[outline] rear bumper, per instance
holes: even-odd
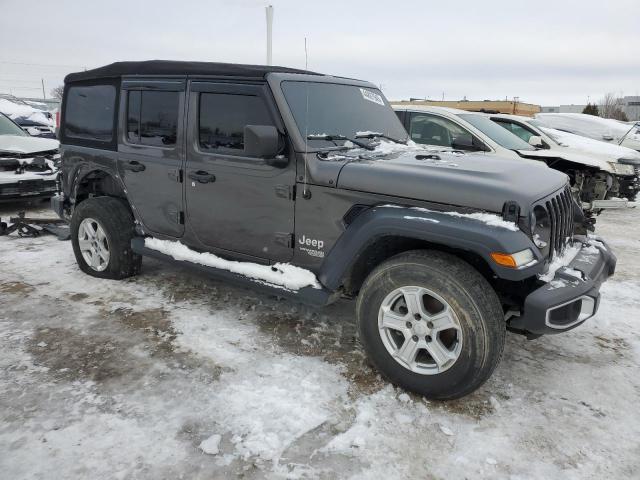
[[[576,237],[576,241],[583,244],[573,260],[568,265],[557,270],[553,279],[539,287],[527,296],[520,316],[509,319],[510,328],[530,334],[536,335],[560,333],[576,327],[596,314],[600,301],[600,286],[614,273],[617,259],[605,242],[598,238]]]

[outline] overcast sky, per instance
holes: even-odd
[[[309,69],[330,74],[366,79],[381,86],[388,98],[428,97],[434,99],[500,99],[518,97],[523,101],[545,105],[593,102],[609,91],[627,95],[640,95],[640,0],[538,0],[534,2],[515,0],[355,2],[337,1],[274,0],[270,2],[254,0],[221,1],[209,0],[100,1],[82,0],[0,0],[0,92],[41,97],[40,79],[44,77],[47,96],[51,88],[61,83],[66,73],[122,60],[162,59],[265,63],[265,5],[272,3],[275,8],[273,51],[275,64],[304,68],[304,37],[308,40]]]

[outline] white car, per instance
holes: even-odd
[[[632,165],[624,165],[616,162],[616,173],[612,173],[610,163],[578,153],[547,149],[542,145],[533,146],[491,120],[491,115],[441,107],[396,105],[394,109],[407,130],[411,139],[416,143],[457,150],[482,152],[515,159],[523,158],[543,161],[552,168],[562,171],[570,177],[575,198],[589,217],[599,213],[604,208],[626,208],[629,200],[616,197],[617,191],[610,191],[615,182],[614,176],[624,173],[636,180],[637,176]],[[582,179],[587,176],[597,185],[592,187]]]
[[[57,184],[58,166],[60,158],[59,151],[59,142],[52,139],[33,137],[28,134],[4,114],[0,113],[0,201],[9,200],[17,200],[52,197],[57,191]]]
[[[583,196],[587,191],[594,199],[595,205],[605,205],[610,201],[602,199],[619,197],[634,201],[640,188],[638,177],[640,173],[640,153],[632,149],[613,144],[608,144],[589,138],[558,130],[544,126],[538,119],[516,115],[494,114],[489,117],[499,125],[503,127],[529,144],[550,150],[554,154],[567,161],[575,162],[595,167],[589,171],[580,167],[573,170],[570,174],[575,176],[577,181],[582,185]],[[610,176],[606,176],[607,184],[596,181],[602,176],[602,172],[607,172]],[[610,184],[609,189],[605,191],[603,187]]]
[[[605,142],[630,148],[640,152],[640,122],[636,122],[631,124],[611,119],[607,119],[591,115],[570,113],[539,113],[534,116],[540,123],[548,127]]]

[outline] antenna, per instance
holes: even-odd
[[[310,193],[308,189],[308,168],[307,164],[308,146],[308,128],[309,106],[309,84],[307,81],[306,86],[306,100],[305,123],[305,138],[304,169],[303,194],[303,198],[307,199],[310,198]],[[305,62],[305,70],[309,69],[308,68],[308,58],[307,39],[305,36],[304,40]]]
[[[274,6],[270,5],[265,7],[266,11],[267,33],[267,54],[266,65],[272,65],[272,36],[273,14],[273,7]]]

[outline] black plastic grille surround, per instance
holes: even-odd
[[[563,253],[569,240],[573,237],[574,229],[574,203],[570,186],[568,185],[563,189],[541,200],[534,205],[534,212],[536,219],[536,227],[533,235],[539,235],[548,246],[541,248],[551,260],[554,257]]]

